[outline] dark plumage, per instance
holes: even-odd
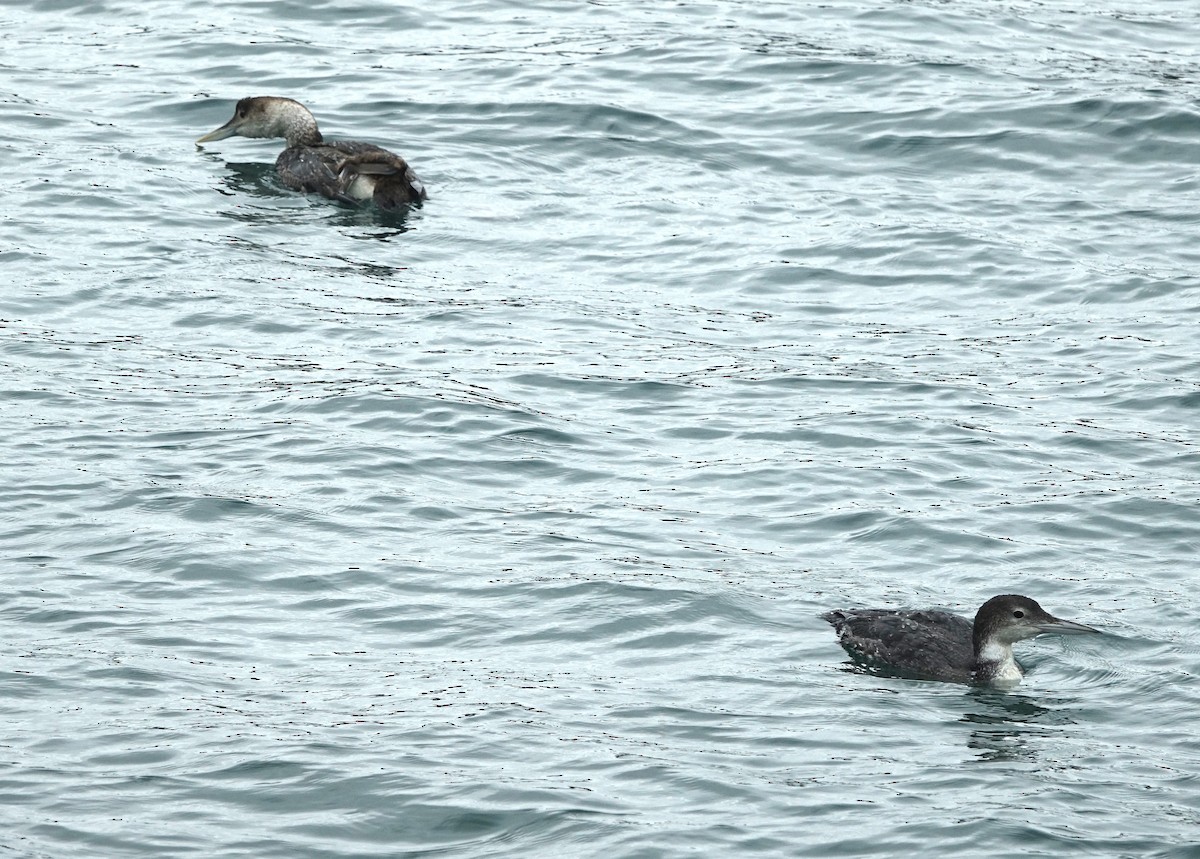
[[[1035,600],[1019,595],[1001,595],[988,600],[978,611],[973,622],[948,612],[933,610],[903,611],[872,609],[831,611],[822,616],[834,626],[844,648],[857,661],[869,667],[881,668],[910,677],[951,682],[1008,685],[1018,683],[1023,673],[1013,656],[1012,646],[1015,642],[1045,633],[1070,634],[1095,633],[1099,630],[1051,616]]]
[[[257,138],[285,138],[287,146],[276,160],[276,170],[286,186],[299,191],[318,193],[332,199],[354,204],[371,201],[383,209],[393,209],[419,202],[427,197],[421,182],[402,157],[375,145],[356,141],[327,141],[323,137],[312,114],[299,102],[283,97],[253,97],[240,100],[231,119],[224,125],[198,139],[197,143],[211,142],[234,136]]]

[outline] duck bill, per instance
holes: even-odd
[[[222,140],[235,135],[238,130],[238,124],[236,117],[222,126],[204,135],[196,140],[197,144]]]
[[[1049,621],[1038,624],[1039,633],[1046,634],[1072,635],[1079,634],[1099,634],[1100,630],[1075,622],[1055,618],[1051,618]]]

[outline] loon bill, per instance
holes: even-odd
[[[285,186],[299,191],[319,193],[331,199],[353,204],[372,202],[382,209],[391,210],[417,203],[428,198],[423,185],[402,157],[373,144],[356,141],[329,141],[324,139],[312,114],[305,106],[290,98],[267,96],[240,99],[233,117],[222,126],[200,137],[196,144],[212,142],[235,136],[251,138],[285,138],[286,147],[276,160],[276,169]]]
[[[1030,597],[1010,594],[992,597],[980,607],[973,621],[947,612],[934,610],[903,611],[874,609],[830,611],[822,617],[833,625],[843,647],[855,660],[869,667],[887,670],[913,678],[984,685],[1011,686],[1020,682],[1024,672],[1013,656],[1013,643],[1042,634],[1083,634],[1101,632],[1089,626],[1053,617]]]

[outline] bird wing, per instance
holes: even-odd
[[[388,209],[425,199],[427,195],[420,181],[402,157],[375,145],[356,141],[329,141],[319,145],[287,148],[276,161],[277,171],[286,185],[297,190],[319,193],[331,198],[351,203],[361,202],[350,195],[349,190],[358,175],[377,178],[373,200],[382,207]]]
[[[402,157],[375,145],[357,141],[328,141],[322,148],[329,149],[331,159],[336,159],[339,172],[346,170],[372,175],[402,175],[410,170],[406,162]]]
[[[318,193],[330,198],[349,203],[358,203],[346,194],[347,183],[339,174],[340,160],[334,149],[324,145],[289,147],[280,154],[276,162],[277,172],[285,185],[295,190]]]

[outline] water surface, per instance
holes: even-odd
[[[1197,185],[1200,13],[1166,0],[1121,4],[945,3],[469,4],[441,11],[381,3],[42,3],[0,11],[4,174],[0,179],[1,486],[4,848],[13,856],[501,856],[1194,855],[1200,762],[1186,719],[1200,701],[1195,571],[1200,536]],[[991,594],[1016,591],[1108,635],[1027,643],[1027,681],[1012,695],[854,673],[819,613],[843,605],[938,606],[969,614]],[[286,94],[310,105],[327,135],[367,139],[403,153],[431,190],[427,205],[397,218],[290,193],[272,173],[278,142],[233,139],[197,149],[191,141],[226,121],[240,96]]]

